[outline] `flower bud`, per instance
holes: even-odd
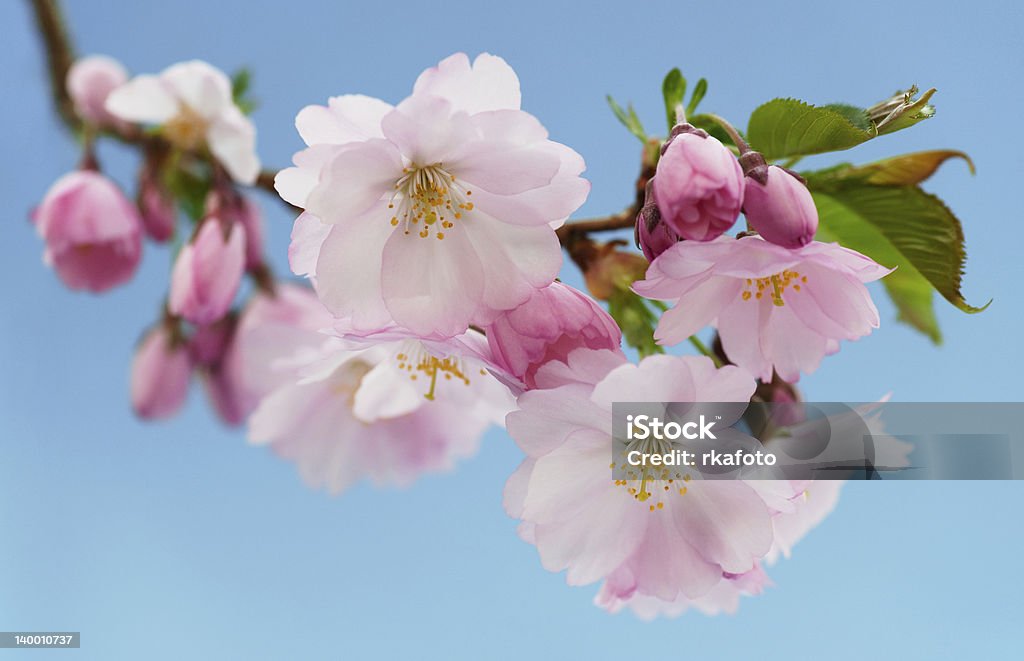
[[[227,226],[215,217],[208,217],[202,223],[193,241],[182,248],[173,267],[168,305],[171,312],[199,325],[209,324],[223,317],[230,308],[239,287],[244,270],[245,258],[245,230],[239,223],[233,223]]]
[[[105,56],[90,56],[75,61],[69,70],[65,82],[66,89],[73,102],[76,113],[85,121],[100,126],[117,126],[125,124],[105,110],[105,103],[108,95],[116,88],[124,84],[128,78],[127,72],[121,64],[112,58]]]
[[[215,191],[208,196],[206,202],[206,215],[218,215],[228,222],[241,224],[245,228],[246,246],[246,269],[251,270],[263,264],[264,236],[264,224],[262,214],[258,205],[250,199],[232,189],[224,191]]]
[[[147,333],[136,351],[131,368],[131,399],[133,408],[137,415],[146,419],[157,419],[169,417],[178,411],[184,402],[187,394],[191,369],[187,347],[161,324]]]
[[[620,291],[628,291],[634,282],[643,278],[649,265],[647,259],[634,252],[617,251],[616,245],[622,242],[612,242],[596,248],[595,252],[589,259],[584,276],[587,287],[597,300],[608,300]]]
[[[197,326],[189,342],[189,350],[193,363],[199,366],[208,367],[219,365],[227,351],[237,323],[237,315],[227,315],[212,324]]]
[[[148,235],[154,240],[160,242],[165,242],[173,236],[177,219],[177,210],[175,200],[160,182],[158,175],[147,168],[140,178],[138,198],[137,202],[141,213],[142,221]]]
[[[33,216],[37,231],[46,243],[44,262],[53,267],[68,288],[100,292],[129,280],[135,272],[141,258],[142,242],[142,228],[137,210],[125,197],[115,183],[97,171],[83,170],[66,174],[51,186]]]
[[[720,141],[704,132],[684,126],[673,131],[680,131],[665,144],[652,184],[654,197],[663,219],[676,234],[688,240],[708,241],[718,237],[735,223],[743,203],[743,173],[735,156]]]
[[[650,200],[641,210],[637,217],[635,226],[636,234],[636,242],[649,261],[653,261],[660,254],[680,240],[678,234],[669,227],[663,220],[656,204]]]
[[[765,239],[780,246],[793,249],[807,245],[813,238],[818,226],[818,213],[813,199],[807,187],[798,177],[786,170],[774,165],[768,165],[757,177],[749,175],[745,178],[744,212],[750,225]]]
[[[219,366],[208,370],[202,375],[202,383],[208,399],[215,412],[224,423],[231,426],[238,426],[245,420],[246,412],[242,403],[241,392],[232,372]]]
[[[593,300],[578,290],[558,282],[537,291],[525,302],[518,307],[501,313],[491,326],[487,327],[487,340],[497,362],[511,374],[523,381],[527,388],[535,387],[534,376],[542,365],[552,360],[564,361],[572,350],[579,348],[620,350],[621,332],[613,319]]]

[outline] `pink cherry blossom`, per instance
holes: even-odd
[[[142,244],[142,226],[136,207],[128,201],[115,183],[101,174],[91,170],[70,172],[57,180],[47,192],[42,202],[32,215],[39,235],[47,242],[43,262],[53,267],[66,286],[100,293],[127,281],[133,276],[141,258]]]
[[[527,388],[536,388],[535,375],[540,367],[552,360],[565,361],[569,353],[576,348],[605,349],[620,351],[621,331],[613,319],[594,300],[575,289],[556,281],[544,289],[536,290],[529,299],[516,308],[501,313],[486,330],[488,343],[496,361]]]
[[[169,417],[178,411],[186,399],[191,371],[188,347],[170,334],[165,326],[161,325],[149,331],[140,344],[135,354],[131,369],[131,401],[136,414],[145,419],[159,419]]]
[[[192,242],[182,248],[173,267],[168,305],[171,312],[197,324],[209,324],[223,317],[231,306],[243,275],[245,260],[245,229],[238,222],[227,226],[216,218],[210,217],[204,220]]]
[[[738,217],[743,201],[743,171],[735,156],[717,139],[701,131],[692,130],[680,133],[665,144],[652,184],[653,194],[662,218],[675,233],[686,239],[701,241],[714,239],[730,228]]]
[[[733,365],[719,369],[706,357],[651,356],[635,365],[609,351],[575,350],[565,363],[550,363],[539,370],[537,380],[545,389],[531,390],[519,396],[516,410],[507,417],[508,432],[528,456],[506,485],[505,504],[509,514],[522,520],[519,534],[537,547],[544,567],[552,571],[567,570],[567,581],[574,586],[606,579],[604,599],[609,607],[633,597],[648,597],[668,603],[707,597],[726,577],[752,573],[773,544],[772,518],[778,501],[787,502],[786,483],[766,489],[757,482],[734,480],[624,480],[612,481],[609,466],[612,444],[612,401],[747,402],[756,386],[752,375]]]
[[[825,355],[839,350],[839,340],[856,340],[879,326],[879,315],[864,284],[892,272],[863,255],[833,243],[812,242],[798,249],[789,250],[754,236],[737,239],[723,237],[711,242],[684,241],[666,251],[651,264],[645,280],[635,283],[634,290],[645,297],[672,302],[673,307],[661,317],[654,336],[661,345],[676,345],[710,323],[717,327],[725,353],[731,361],[765,381],[771,380],[773,368],[783,380],[795,382],[801,374],[815,371]]]
[[[751,571],[740,574],[724,573],[708,592],[696,598],[690,598],[681,593],[675,599],[665,600],[636,590],[636,582],[628,570],[620,570],[604,582],[595,600],[595,604],[613,613],[629,607],[642,620],[650,620],[660,617],[676,617],[692,609],[707,615],[733,614],[737,611],[741,596],[753,596],[759,594],[772,583],[758,562]]]
[[[72,100],[76,113],[84,120],[98,126],[120,126],[125,124],[105,109],[106,100],[112,90],[124,84],[128,79],[127,72],[121,63],[110,57],[99,55],[93,55],[76,60],[69,69],[65,83],[68,94]]]
[[[327,106],[311,106],[300,111],[295,124],[309,148],[295,155],[295,166],[278,174],[275,187],[284,199],[307,210],[297,221],[290,253],[297,273],[314,276],[319,296],[336,316],[350,318],[354,327],[368,332],[395,323],[425,336],[463,334],[470,324],[488,324],[499,312],[514,308],[552,282],[561,265],[561,252],[553,230],[583,203],[590,186],[580,175],[585,166],[581,157],[566,146],[550,141],[546,129],[532,116],[520,110],[519,79],[502,59],[484,53],[473,62],[460,52],[420,75],[412,95],[396,106],[358,95],[332,98]]]
[[[281,457],[294,461],[309,486],[337,493],[363,477],[381,484],[407,484],[423,473],[449,469],[457,459],[474,454],[484,429],[501,421],[512,405],[511,394],[487,372],[475,352],[486,351],[486,341],[476,332],[441,343],[387,338],[345,340],[318,332],[334,321],[310,291],[282,285],[273,299],[262,296],[243,313],[228,361],[229,369],[242,365],[243,399],[255,396],[258,402],[249,422],[251,442],[270,445]]]
[[[249,185],[254,183],[259,173],[260,162],[255,152],[255,127],[233,101],[230,81],[224,73],[205,62],[194,60],[172,65],[158,75],[139,75],[113,91],[106,100],[106,111],[125,121],[158,125],[166,138],[181,149],[194,150],[206,145],[235,181]]]

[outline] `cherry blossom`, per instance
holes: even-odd
[[[460,52],[419,76],[412,95],[396,106],[363,96],[334,97],[326,106],[309,106],[300,112],[295,123],[308,148],[295,156],[295,167],[279,173],[275,186],[284,199],[307,210],[296,222],[291,251],[296,273],[314,276],[319,296],[334,315],[350,319],[355,328],[368,332],[395,323],[424,336],[454,336],[465,332],[470,324],[486,325],[501,311],[512,309],[553,281],[561,265],[561,253],[554,231],[585,199],[590,185],[579,176],[585,167],[582,158],[571,149],[548,139],[547,130],[532,116],[520,109],[519,83],[514,71],[500,58],[485,54],[473,61]]]

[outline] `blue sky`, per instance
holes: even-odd
[[[689,616],[645,625],[626,614],[610,616],[590,605],[595,588],[573,588],[541,568],[534,549],[518,540],[501,506],[501,488],[521,455],[502,432],[488,434],[480,454],[449,475],[427,477],[405,492],[359,487],[337,499],[305,489],[291,466],[245,444],[243,433],[222,428],[195,392],[184,415],[165,425],[144,425],[131,418],[127,400],[127,365],[139,332],[154,319],[170,265],[168,251],[147,245],[145,265],[131,284],[102,297],[69,293],[41,263],[42,246],[25,218],[53,179],[74,166],[77,152],[50,112],[38,44],[24,2],[0,2],[1,64],[8,93],[0,108],[6,221],[0,224],[4,310],[0,327],[0,630],[81,630],[84,647],[77,652],[33,652],[33,658],[352,658],[374,653],[386,658],[619,658],[640,652],[707,658],[996,657],[1019,655],[1019,550],[1024,544],[1019,512],[1024,486],[1012,483],[877,483],[847,485],[837,511],[770,572],[777,585],[730,617]],[[532,1],[494,6],[457,0],[439,6],[315,1],[283,4],[180,0],[162,3],[70,3],[69,20],[81,52],[113,54],[135,72],[151,72],[182,59],[201,57],[225,69],[253,68],[260,152],[267,165],[281,167],[301,145],[292,125],[297,109],[339,93],[360,92],[396,102],[406,94],[419,71],[454,51],[500,53],[519,71],[526,109],[540,117],[554,137],[584,154],[594,190],[579,217],[619,211],[630,199],[639,146],[603,105],[606,92],[633,102],[650,129],[661,129],[660,80],[671,66],[711,82],[704,106],[743,124],[753,107],[774,96],[868,104],[912,83],[937,87],[937,117],[913,129],[856,148],[840,158],[859,162],[926,148],[961,148],[975,157],[977,177],[954,161],[928,183],[964,221],[969,255],[964,293],[976,305],[995,298],[988,312],[970,317],[937,303],[946,344],[937,348],[894,321],[894,310],[879,296],[884,327],[864,341],[848,345],[802,384],[810,399],[860,401],[890,393],[901,401],[1019,401],[1022,321],[1019,189],[1023,171],[1014,110],[1022,106],[1021,4],[997,1],[965,9],[960,3],[557,3]],[[274,266],[283,274],[291,216],[264,195]],[[108,144],[100,154],[110,173],[127,184],[137,164],[131,152]]]

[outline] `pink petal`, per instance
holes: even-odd
[[[414,94],[426,94],[442,97],[450,101],[455,108],[471,114],[489,110],[506,109],[518,109],[520,105],[519,81],[514,71],[502,58],[485,53],[479,55],[470,67],[469,58],[463,53],[456,53],[442,61],[435,67],[424,71],[417,80],[414,87]]]
[[[453,336],[465,332],[478,309],[484,292],[486,272],[466,233],[457,228],[440,241],[433,235],[423,238],[416,233],[405,234],[400,229],[392,233],[384,248],[382,267],[382,291],[385,303],[395,322],[417,333]]]
[[[400,156],[394,146],[383,140],[372,140],[366,142],[350,144],[340,149],[322,171],[319,184],[309,195],[305,209],[327,223],[340,223],[361,215],[391,192],[395,183],[401,177],[403,165]],[[390,229],[387,214],[381,210],[379,223]]]

